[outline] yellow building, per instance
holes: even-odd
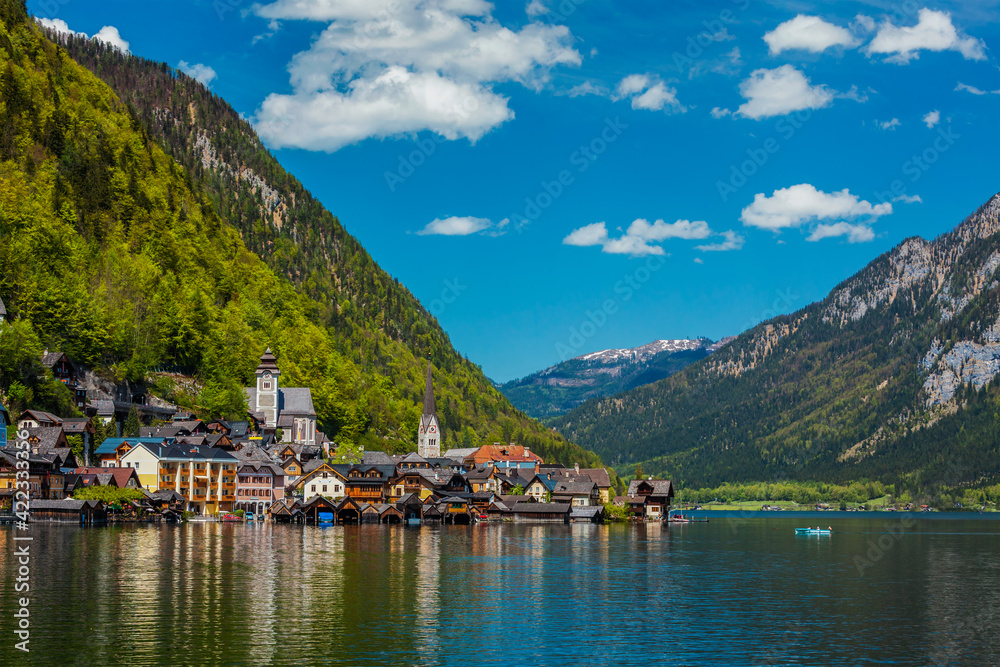
[[[177,444],[160,444],[140,443],[121,457],[121,466],[136,468],[141,484],[148,490],[173,490],[185,498],[187,510],[202,514],[213,514],[220,511],[232,511],[236,496],[236,474],[239,462],[230,452],[214,447]]]

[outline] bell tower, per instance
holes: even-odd
[[[276,359],[268,346],[255,372],[256,378],[256,405],[252,406],[254,412],[259,412],[263,414],[265,419],[265,427],[276,428],[279,407],[279,381],[280,371],[276,363]]]
[[[428,360],[423,411],[418,428],[418,455],[424,458],[440,458],[440,451],[441,433],[436,414],[435,402],[433,390],[431,362]]]

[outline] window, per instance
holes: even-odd
[[[311,486],[311,491],[314,492],[316,491],[316,485],[314,484],[312,485]]]
[[[327,485],[323,485],[322,488],[322,492],[327,492]]]
[[[262,389],[266,391],[271,389],[271,381],[269,380],[264,380],[262,383]]]

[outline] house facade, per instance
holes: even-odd
[[[241,509],[256,514],[263,514],[276,501],[284,497],[284,485],[285,477],[284,470],[276,464],[262,461],[248,461],[240,464],[237,469],[236,482],[236,496],[233,510]]]
[[[128,451],[121,459],[121,466],[135,468],[146,491],[173,490],[185,498],[185,509],[200,514],[211,514],[221,511],[232,511],[236,496],[236,475],[239,462],[230,452],[213,447],[173,444],[154,444],[140,443]]]

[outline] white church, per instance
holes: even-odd
[[[440,457],[441,437],[440,427],[437,419],[431,372],[431,364],[428,360],[425,390],[423,415],[421,416],[418,428],[418,455],[426,459]]]
[[[266,349],[255,372],[256,378],[256,387],[245,388],[249,411],[262,421],[265,429],[282,429],[281,441],[316,446],[317,430],[317,416],[314,410],[310,388],[283,388],[279,386],[280,370],[270,349]]]

